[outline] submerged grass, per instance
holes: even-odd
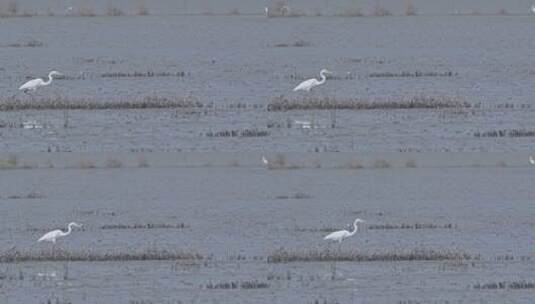
[[[367,228],[371,230],[386,230],[409,229],[453,229],[457,226],[450,223],[441,225],[437,224],[429,223],[416,223],[410,224],[406,223],[403,223],[399,224],[386,224],[368,225]]]
[[[114,261],[118,262],[131,261],[171,260],[199,260],[204,259],[202,255],[194,251],[169,250],[157,249],[149,249],[134,251],[118,250],[103,252],[98,252],[89,250],[75,251],[70,251],[62,249],[46,249],[22,251],[14,249],[9,251],[0,252],[0,263],[42,262],[103,262]]]
[[[268,257],[268,263],[314,262],[331,262],[335,261],[356,262],[367,262],[410,261],[433,261],[456,260],[468,260],[479,259],[479,256],[473,256],[463,251],[424,249],[418,249],[375,252],[361,252],[353,250],[347,250],[313,249],[293,251],[284,249],[280,249],[271,253]]]
[[[146,109],[169,108],[202,108],[204,105],[194,97],[173,98],[157,97],[146,97],[142,99],[132,100],[111,100],[103,101],[88,99],[45,98],[38,100],[29,100],[13,98],[9,98],[4,100],[0,100],[0,112],[30,110],[85,110],[126,109]]]
[[[268,111],[276,112],[279,111],[304,110],[332,110],[336,109],[343,110],[368,110],[381,109],[385,110],[398,109],[431,109],[454,108],[471,108],[470,104],[462,101],[454,97],[444,96],[431,97],[425,96],[416,96],[400,98],[399,100],[390,100],[382,101],[378,100],[340,99],[326,97],[320,98],[289,99],[281,96],[272,100],[268,105]]]
[[[530,282],[523,280],[519,281],[507,282],[504,281],[500,282],[483,283],[479,283],[472,285],[473,289],[484,290],[493,290],[510,289],[514,290],[531,289],[535,289],[535,282]]]
[[[123,78],[144,77],[148,77],[146,78],[155,77],[184,77],[186,76],[186,72],[182,71],[174,72],[163,72],[147,71],[145,72],[136,71],[132,72],[110,72],[102,73],[99,77],[106,78]]]
[[[263,289],[271,287],[268,283],[256,281],[257,280],[252,280],[254,281],[241,281],[243,282],[236,281],[217,283],[216,284],[212,283],[206,284],[205,287],[207,289]]]
[[[425,72],[419,71],[411,72],[407,71],[403,71],[398,73],[388,72],[380,72],[370,73],[367,77],[374,78],[402,78],[406,77],[408,78],[429,77],[452,77],[458,74],[451,71],[439,72]]]
[[[133,224],[110,224],[101,226],[100,228],[104,230],[127,229],[183,229],[188,227],[190,227],[183,223],[171,224],[158,224],[150,223],[142,224],[137,223]]]
[[[535,130],[517,129],[504,129],[500,130],[494,130],[482,132],[478,131],[474,133],[474,137],[483,138],[488,137],[492,138],[507,137],[534,137],[535,135]]]

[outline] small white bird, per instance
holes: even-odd
[[[534,14],[535,12],[535,5],[532,5],[531,8],[531,10]]]
[[[83,225],[73,222],[72,222],[68,224],[68,228],[67,232],[64,232],[58,229],[59,230],[54,230],[47,233],[41,237],[38,241],[38,242],[47,241],[51,242],[55,244],[56,243],[56,239],[60,237],[64,237],[70,234],[73,226],[81,228],[82,226]]]
[[[314,87],[324,84],[326,80],[326,74],[332,74],[331,72],[326,69],[322,69],[320,72],[321,80],[318,80],[314,78],[306,80],[301,83],[296,87],[293,90],[294,92],[302,90],[308,92]]]
[[[60,76],[64,75],[59,72],[55,71],[51,71],[48,76],[49,80],[45,82],[42,78],[33,79],[25,83],[21,86],[20,85],[19,90],[26,92],[30,91],[34,91],[38,88],[42,86],[46,86],[52,83],[53,76]]]
[[[354,231],[350,232],[346,230],[342,230],[334,232],[324,237],[324,240],[333,241],[335,241],[341,243],[344,239],[352,236],[357,232],[358,228],[357,224],[361,222],[365,222],[366,221],[359,219],[361,218],[357,218],[354,222]]]
[[[267,166],[268,164],[269,166],[269,163],[265,156],[262,156],[262,160],[263,164]]]
[[[269,8],[268,7],[264,7],[264,12],[266,17],[269,17]]]
[[[309,121],[305,121],[295,120],[295,124],[299,125],[302,129],[311,129],[312,127],[312,123]]]
[[[535,165],[535,160],[532,155],[531,157],[530,155],[529,160],[530,164]]]

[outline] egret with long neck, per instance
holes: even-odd
[[[54,77],[55,76],[61,76],[63,75],[59,72],[55,71],[51,71],[48,76],[48,80],[46,81],[45,81],[41,78],[37,78],[29,81],[19,87],[19,90],[26,92],[30,91],[34,91],[38,88],[43,86],[47,86],[51,84]]]
[[[308,92],[313,88],[317,86],[321,85],[325,83],[327,78],[326,75],[329,74],[333,74],[328,70],[323,68],[320,72],[320,80],[314,78],[306,80],[301,83],[293,89],[294,92],[299,91],[304,91]]]
[[[324,237],[324,240],[333,241],[339,242],[340,243],[345,239],[354,235],[358,230],[358,223],[364,222],[366,221],[359,219],[361,218],[357,218],[354,222],[353,227],[353,231],[351,232],[344,230],[336,231]]]
[[[70,222],[67,227],[67,231],[65,232],[59,229],[51,231],[42,236],[38,241],[38,242],[47,241],[54,243],[56,243],[56,239],[62,237],[68,236],[72,231],[72,227],[82,227],[82,225],[74,222]]]

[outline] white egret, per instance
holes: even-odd
[[[294,92],[302,90],[308,92],[314,87],[324,84],[326,80],[326,74],[332,74],[331,72],[326,69],[322,69],[320,72],[321,81],[314,78],[306,80],[301,83],[296,87],[293,90]]]
[[[535,159],[531,156],[530,155],[529,160],[530,164],[535,165]]]
[[[55,244],[56,243],[56,239],[60,237],[64,237],[70,234],[73,226],[78,227],[82,227],[82,225],[74,222],[72,222],[68,224],[68,229],[65,233],[61,230],[54,230],[47,233],[41,237],[38,241],[38,242],[47,241],[51,242]]]
[[[312,127],[312,123],[309,121],[305,121],[295,120],[295,124],[299,125],[302,129],[311,129]]]
[[[361,218],[357,218],[354,222],[354,228],[352,232],[350,232],[346,230],[342,230],[334,232],[324,237],[324,240],[333,241],[335,241],[341,243],[344,239],[352,236],[357,232],[358,228],[357,224],[361,222],[365,222],[366,221],[359,219]]]
[[[266,17],[269,17],[269,8],[268,7],[264,7],[264,12]]]
[[[20,87],[19,86],[19,90],[26,92],[30,91],[34,91],[38,88],[42,86],[45,86],[50,85],[53,79],[53,76],[60,76],[64,75],[59,72],[55,71],[51,71],[48,76],[48,81],[45,81],[41,78],[34,79],[27,82]]]
[[[535,5],[532,5],[531,8],[531,10],[534,14],[535,12]]]
[[[265,156],[262,156],[262,160],[263,164],[267,166],[268,164],[269,166],[269,163]]]

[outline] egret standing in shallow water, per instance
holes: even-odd
[[[326,69],[322,69],[320,72],[321,81],[314,78],[306,80],[301,83],[296,87],[293,90],[294,92],[302,90],[308,92],[313,88],[320,85],[324,84],[326,80],[326,74],[332,74],[331,72]]]
[[[19,90],[24,91],[25,93],[29,91],[34,91],[38,88],[42,86],[45,86],[50,85],[53,79],[53,76],[60,76],[64,75],[59,72],[55,71],[51,71],[48,76],[48,81],[45,81],[41,78],[34,79],[27,82],[20,87],[19,86]]]
[[[342,230],[334,232],[324,237],[324,240],[335,241],[341,243],[344,239],[352,236],[357,232],[358,228],[357,224],[361,222],[365,222],[366,221],[359,219],[361,218],[357,218],[354,222],[354,228],[352,232],[350,232],[346,230]]]
[[[529,160],[530,164],[535,165],[535,159],[531,156],[530,155]]]
[[[64,232],[58,229],[59,230],[54,230],[47,233],[41,237],[38,241],[38,242],[47,241],[51,242],[55,244],[56,243],[56,239],[60,237],[64,237],[70,234],[73,226],[81,228],[82,226],[83,225],[73,222],[72,222],[68,224],[68,231]]]

